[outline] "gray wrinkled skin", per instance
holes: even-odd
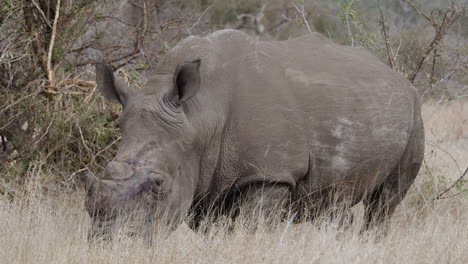
[[[120,212],[128,212],[140,207],[147,214],[149,222],[165,223],[174,229],[191,213],[190,227],[195,228],[207,213],[215,217],[230,212],[240,205],[251,208],[261,200],[265,212],[271,213],[288,208],[297,221],[312,219],[332,203],[341,205],[343,210],[363,200],[366,207],[366,228],[387,219],[403,198],[418,172],[423,158],[424,138],[418,93],[408,81],[385,65],[364,49],[336,45],[317,33],[285,41],[256,41],[240,31],[222,30],[204,37],[190,37],[182,41],[161,60],[142,90],[134,91],[115,79],[107,65],[97,65],[97,84],[104,96],[124,106],[119,122],[123,134],[117,155],[107,167],[101,180],[88,174],[88,195],[86,204],[97,229]]]

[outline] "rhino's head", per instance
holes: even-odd
[[[96,76],[98,88],[105,97],[112,101],[123,105],[123,111],[119,119],[122,137],[117,154],[104,170],[103,177],[98,178],[90,173],[85,174],[87,189],[86,207],[93,221],[92,235],[104,234],[111,229],[116,219],[123,215],[130,215],[135,212],[142,212],[147,220],[174,227],[178,225],[189,209],[199,175],[199,155],[197,126],[192,109],[196,109],[196,103],[191,99],[197,92],[200,86],[200,59],[180,64],[171,74],[161,74],[152,79],[149,85],[154,87],[137,91],[131,90],[114,76],[110,66],[103,64],[96,65]]]

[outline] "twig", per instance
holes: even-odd
[[[197,26],[208,10],[212,8],[216,3],[218,1],[214,1],[211,5],[206,8],[198,18],[196,22],[187,30],[191,36],[191,30],[192,30]]]
[[[78,20],[69,32],[72,32],[71,37],[69,36],[68,35],[67,39],[63,54],[68,54],[74,52],[80,52],[79,47],[76,51],[70,50],[73,45],[78,37],[91,22],[90,23],[91,20],[96,18],[95,13],[96,15],[97,10],[94,10],[93,13],[87,13],[86,18],[82,23],[78,22],[81,20]],[[62,57],[58,59],[59,60],[55,62],[54,71],[59,68],[64,61],[68,62],[71,65],[66,58],[66,56],[60,56]],[[61,20],[67,21],[74,12],[72,12],[67,16],[66,14],[64,19]],[[85,46],[89,46],[81,50],[84,50],[90,47],[95,41],[92,42],[84,45]],[[91,2],[89,1],[87,2],[83,2],[83,4],[90,4]],[[62,17],[63,19],[63,14]]]
[[[297,11],[301,16],[303,21],[307,28],[310,33],[312,33],[312,31],[305,14],[304,2],[302,0],[302,4],[301,9],[294,3],[292,3],[295,8]],[[354,40],[353,42],[353,47],[354,45]]]
[[[69,177],[69,178],[66,179],[65,182],[69,182],[73,180],[74,176],[79,173],[90,169],[87,167],[84,168],[82,168],[72,173]]]
[[[56,113],[54,112],[52,116],[51,120],[46,129],[46,130],[37,141],[34,142],[34,146],[36,147],[42,139],[44,139],[47,134],[48,134],[51,127],[55,120]]]
[[[50,27],[53,27],[50,24],[50,22],[46,16],[43,11],[37,3],[33,0],[32,1],[32,2],[39,11],[43,17],[46,24]]]
[[[409,1],[407,0],[401,0],[406,3],[416,12],[420,15],[422,16],[432,24],[434,25],[432,19],[423,13],[417,8],[415,7],[416,6]]]
[[[351,31],[349,20],[349,10],[351,7],[351,5],[347,7],[346,12],[346,22],[347,26],[348,34],[349,35],[351,39],[351,43],[354,48],[355,45],[354,38]]]
[[[387,28],[386,28],[384,16],[381,9],[379,7],[379,12],[380,14],[379,19],[379,23],[381,27],[381,31],[384,38],[385,46],[386,46],[387,56],[390,68],[393,68],[392,55],[391,57],[390,45],[387,32]]]
[[[148,7],[147,0],[144,0],[143,3],[143,14],[144,12],[143,19],[143,30],[138,39],[139,42],[142,43],[143,43],[144,38],[147,32],[148,24]]]
[[[121,140],[121,136],[120,136],[112,142],[107,146],[98,152],[94,155],[91,161],[91,163],[95,161],[95,159],[105,151],[109,149],[111,147],[116,143]]]
[[[85,141],[82,131],[81,127],[80,127],[78,123],[77,126],[79,131],[80,137],[82,141],[83,145],[88,152],[91,153],[92,153],[91,149],[88,147]]]
[[[431,42],[428,47],[423,54],[421,58],[417,64],[415,70],[407,77],[413,84],[418,74],[421,70],[429,55],[434,52],[439,48],[440,44],[443,40],[447,32],[459,17],[467,12],[467,10],[465,7],[461,8],[456,7],[454,1],[452,1],[452,7],[447,9],[444,13],[440,24],[434,17],[430,17],[426,15],[413,5],[410,1],[406,0],[401,0],[411,6],[413,10],[425,18],[431,23],[435,30],[435,34]],[[435,58],[432,62],[435,63]]]
[[[420,71],[428,56],[433,50],[437,48],[444,35],[445,35],[446,27],[445,22],[446,24],[447,13],[445,13],[441,25],[437,28],[436,29],[436,33],[433,39],[424,53],[418,64],[416,68],[410,76],[409,79],[413,84],[417,75]]]
[[[60,6],[61,0],[57,0],[57,6],[55,11],[55,15],[52,29],[52,33],[49,46],[47,61],[48,80],[52,83],[54,82],[54,72],[51,64],[53,49],[56,35],[57,31],[57,23],[59,18],[60,10]]]
[[[433,57],[431,70],[430,81],[431,86],[433,86],[436,82],[434,75],[435,77],[435,67],[438,54],[437,55],[438,50],[436,47],[433,51]]]
[[[443,195],[452,189],[460,182],[461,182],[468,172],[468,166],[463,173],[456,159],[447,151],[442,148],[436,144],[431,142],[427,142],[428,144],[433,146],[437,148],[446,154],[454,163],[457,168],[458,172],[460,173],[460,177],[452,184],[447,189],[440,193],[435,196],[432,200],[446,199],[444,198],[446,197],[442,197]]]
[[[464,172],[465,173],[462,173],[460,177],[454,182],[445,190],[437,195],[436,196],[433,200],[438,200],[446,198],[447,197],[442,197],[444,194],[448,192],[455,187],[458,183],[462,181],[465,176],[467,175],[468,171],[468,165],[467,167]]]
[[[9,105],[0,110],[0,114],[4,112],[13,106],[30,97],[37,95],[40,91],[36,91],[32,93],[25,96],[21,98]],[[41,82],[43,80],[34,80],[27,85],[25,89],[26,90],[33,84],[37,82]]]
[[[427,144],[432,145],[432,146],[437,148],[446,154],[454,163],[457,168],[460,174],[462,172],[460,167],[456,159],[446,150],[441,147],[435,143],[429,142],[428,140]]]

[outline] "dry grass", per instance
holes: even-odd
[[[362,207],[356,206],[357,222],[347,231],[340,231],[334,223],[323,223],[294,225],[282,224],[274,230],[261,230],[250,235],[239,228],[229,235],[220,227],[206,236],[194,233],[184,225],[167,239],[157,238],[153,246],[147,247],[142,241],[121,235],[109,243],[89,245],[86,238],[89,220],[83,208],[83,193],[64,194],[60,197],[40,195],[34,190],[30,190],[26,198],[9,203],[0,197],[0,262],[5,263],[370,263],[468,263],[468,199],[462,195],[435,201],[431,200],[436,192],[444,190],[459,174],[455,161],[462,170],[468,165],[468,102],[456,101],[446,104],[427,103],[423,108],[427,137],[426,163],[410,193],[394,216],[388,236],[376,241],[376,233],[371,232],[364,238],[358,236],[361,222]],[[458,190],[451,190],[447,195],[454,195]]]

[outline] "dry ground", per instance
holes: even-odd
[[[468,102],[454,101],[440,104],[434,102],[426,103],[423,108],[427,140],[426,162],[415,184],[393,218],[388,236],[376,241],[376,233],[371,232],[363,238],[358,236],[361,220],[362,208],[358,205],[355,209],[357,215],[355,223],[347,232],[340,231],[333,223],[290,225],[286,223],[269,232],[259,231],[251,235],[238,228],[232,235],[225,235],[223,228],[206,236],[191,232],[185,225],[180,228],[167,239],[158,239],[150,249],[140,241],[120,235],[112,243],[93,245],[88,244],[86,237],[89,220],[83,209],[83,193],[63,194],[60,198],[36,194],[33,182],[27,198],[10,203],[0,197],[0,263],[7,263],[468,263],[468,198],[460,195],[441,200],[433,201],[434,194],[442,192],[468,165]],[[446,196],[454,195],[458,190],[451,190]]]

